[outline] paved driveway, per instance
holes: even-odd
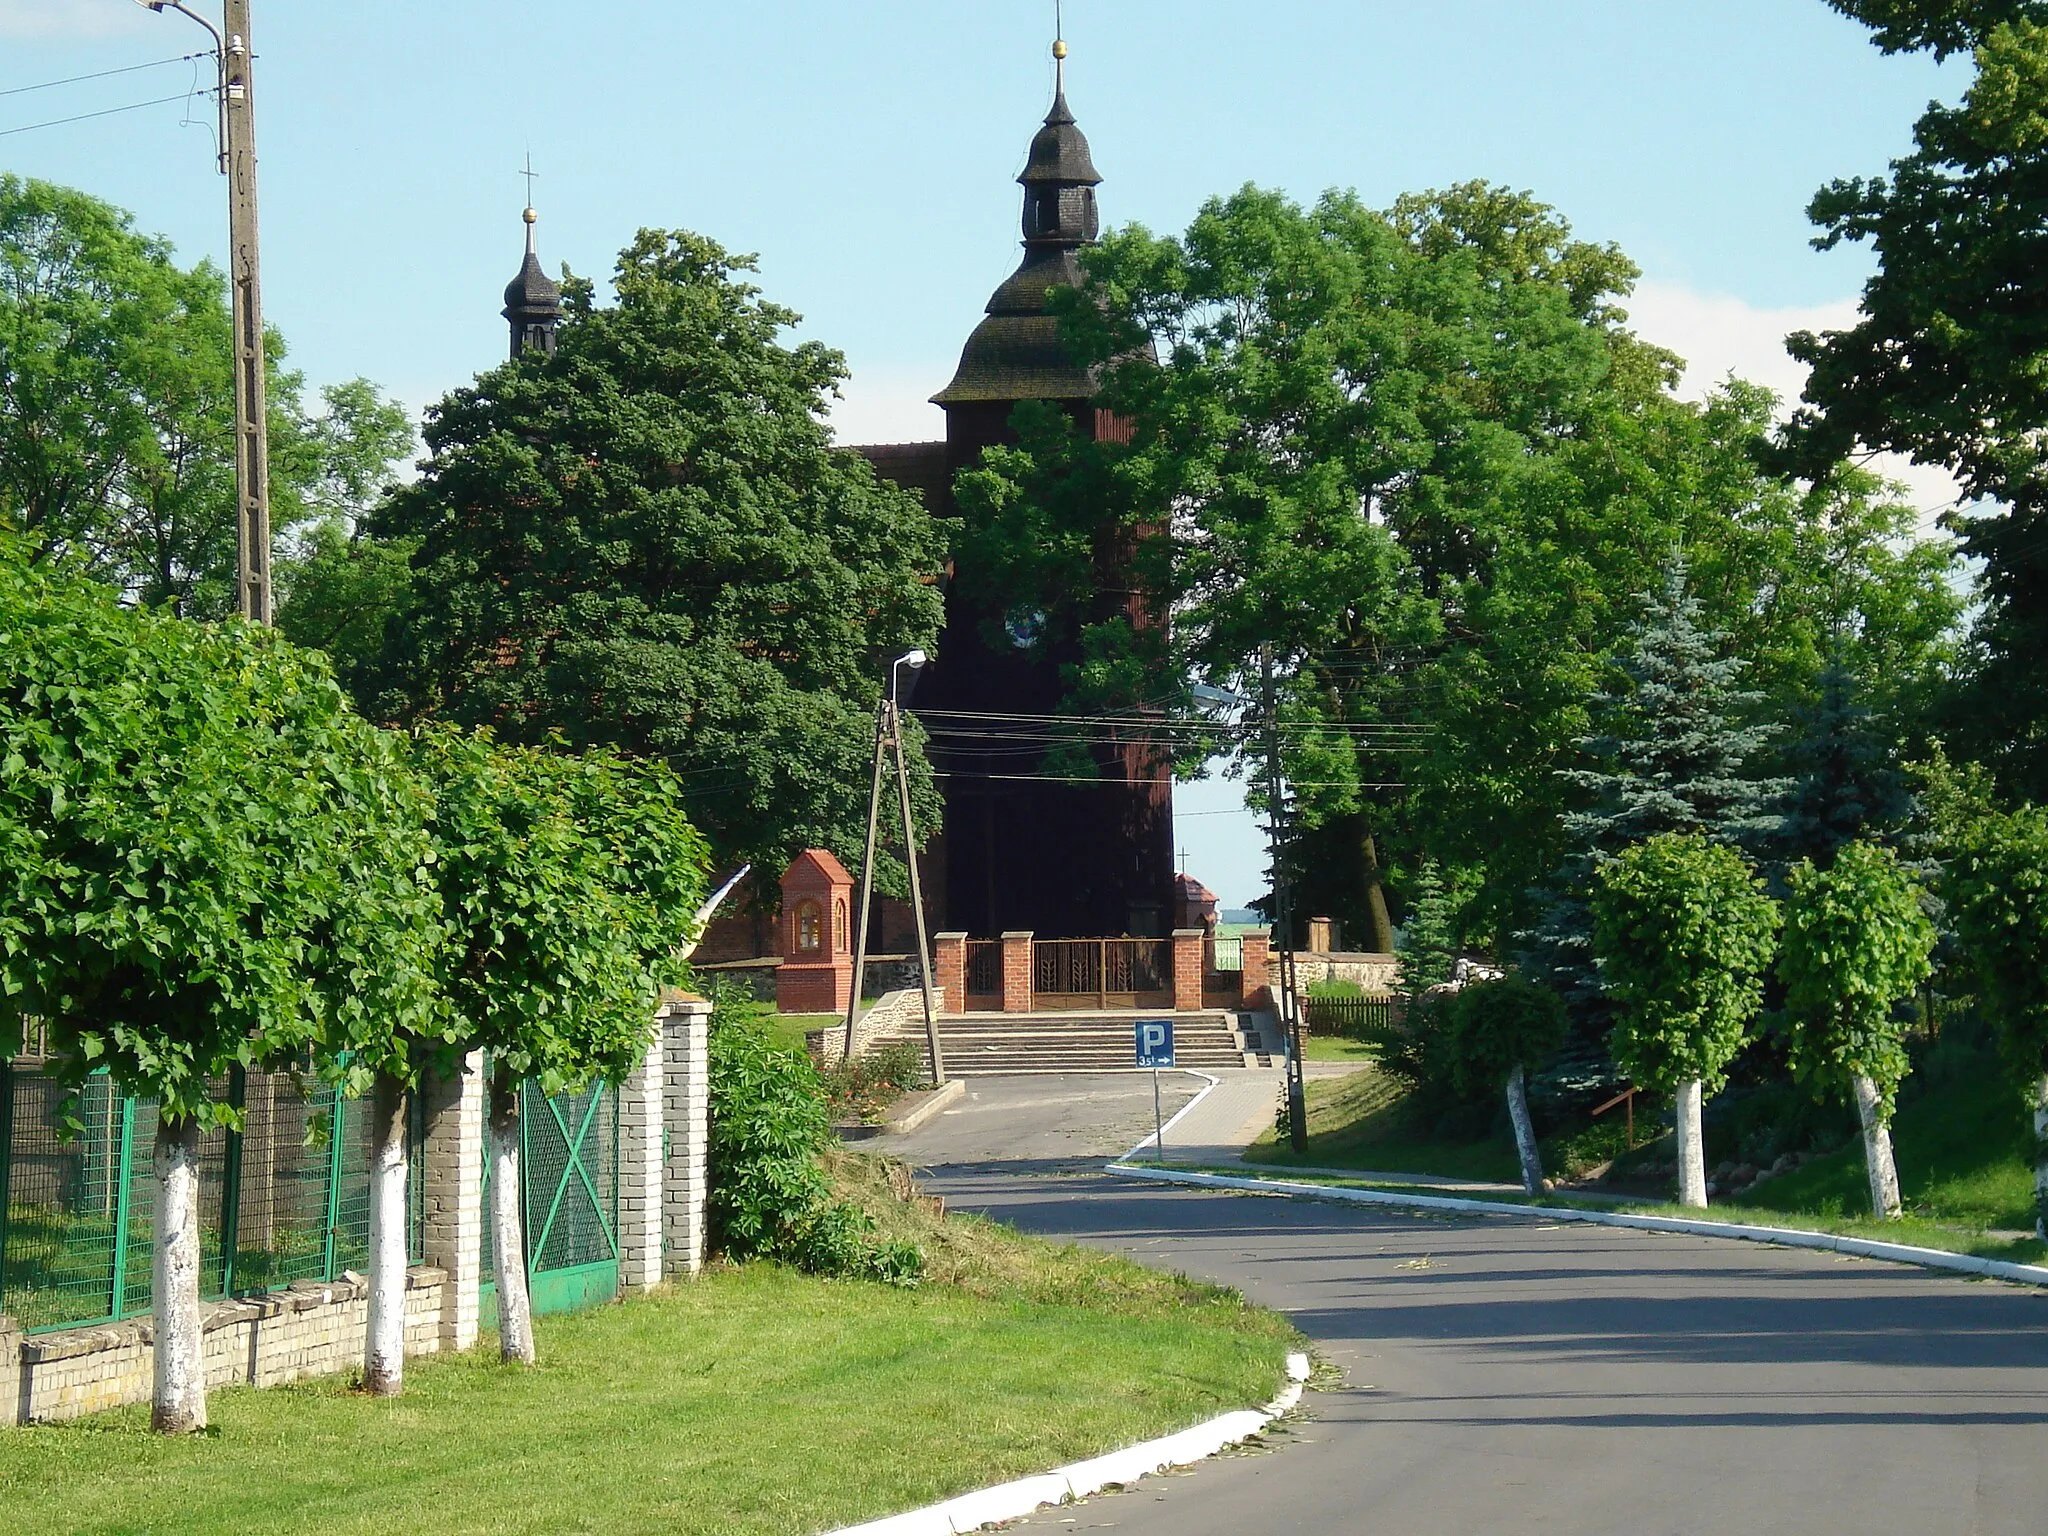
[[[1313,1419],[1282,1438],[1279,1454],[1231,1457],[1028,1522],[1034,1528],[1202,1536],[1225,1532],[1628,1533],[2040,1533],[2048,1528],[2048,1295],[1884,1264],[1737,1243],[1555,1224],[1536,1217],[1443,1219],[1140,1184],[1037,1155],[1029,1125],[1131,1129],[1129,1091],[1078,1106],[1073,1083],[1035,1095],[1026,1078],[992,1090],[982,1114],[1005,1130],[969,1162],[942,1137],[900,1149],[934,1166],[931,1182],[957,1205],[1228,1283],[1290,1314],[1343,1376],[1343,1385],[1308,1397]],[[1150,1131],[1149,1082],[1138,1129]]]

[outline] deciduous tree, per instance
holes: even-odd
[[[1635,1083],[1676,1098],[1680,1203],[1703,1207],[1707,1202],[1702,1115],[1703,1095],[1719,1088],[1762,998],[1763,978],[1775,949],[1778,911],[1739,852],[1696,831],[1661,833],[1618,853],[1598,870],[1593,898],[1594,944],[1604,988],[1616,1006],[1613,1057]]]
[[[1862,1126],[1872,1209],[1882,1219],[1900,1214],[1901,1198],[1889,1127],[1898,1087],[1909,1069],[1897,1008],[1930,974],[1936,932],[1922,905],[1918,887],[1888,848],[1868,841],[1843,843],[1825,868],[1803,859],[1788,872],[1779,972],[1786,985],[1786,1009],[1791,1028],[1791,1062],[1796,1075],[1818,1087],[1849,1091]]]
[[[1566,1024],[1565,1008],[1555,992],[1515,975],[1466,985],[1458,993],[1450,1013],[1450,1048],[1457,1085],[1464,1093],[1505,1087],[1526,1192],[1539,1193],[1545,1177],[1526,1093],[1526,1071],[1545,1062],[1563,1042]]]

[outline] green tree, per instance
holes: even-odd
[[[1567,1025],[1563,1004],[1554,992],[1516,975],[1461,987],[1450,1010],[1449,1046],[1456,1083],[1461,1092],[1476,1093],[1505,1087],[1526,1192],[1536,1194],[1544,1187],[1544,1173],[1526,1094],[1526,1071],[1545,1062],[1561,1046]]]
[[[1422,850],[1478,877],[1466,909],[1473,934],[1507,935],[1529,925],[1529,890],[1558,867],[1560,817],[1578,804],[1558,769],[1580,767],[1590,700],[1669,549],[1688,550],[1703,618],[1755,663],[1752,687],[1788,699],[1809,689],[1832,633],[1853,634],[1864,675],[1923,680],[1949,643],[1948,549],[1915,537],[1912,511],[1871,475],[1842,468],[1809,489],[1759,469],[1754,451],[1776,408],[1767,390],[1734,383],[1700,406],[1671,398],[1679,362],[1630,334],[1622,304],[1637,274],[1621,252],[1574,238],[1566,221],[1529,195],[1474,183],[1372,209],[1336,194],[1307,209],[1255,187],[1212,202],[1177,240],[1126,228],[1086,254],[1087,292],[1055,295],[1069,349],[1103,379],[1099,404],[1131,422],[1129,442],[1084,442],[1059,411],[1019,408],[1019,446],[991,451],[959,480],[958,579],[998,615],[1039,617],[1063,655],[1077,713],[1172,698],[1184,678],[1252,693],[1260,648],[1271,640],[1280,663],[1284,768],[1300,789],[1293,863],[1299,889],[1378,946],[1390,937],[1383,886]],[[1138,587],[1171,629],[1103,609],[1103,587]],[[1180,732],[1205,757],[1215,736]]]
[[[1424,859],[1416,875],[1410,911],[1399,940],[1399,990],[1411,1009],[1429,989],[1451,981],[1457,957],[1454,905],[1435,860]]]
[[[387,626],[380,675],[352,681],[380,715],[487,726],[509,742],[606,743],[669,763],[687,780],[693,813],[721,864],[779,868],[805,846],[827,847],[854,863],[862,848],[873,710],[890,659],[936,640],[943,541],[915,497],[879,482],[861,457],[833,449],[821,415],[846,370],[839,355],[814,342],[788,347],[779,338],[798,318],[740,278],[753,264],[694,234],[646,231],[621,255],[610,307],[573,281],[556,353],[515,359],[447,398],[431,415],[422,478],[393,496],[371,521],[376,537],[415,543],[407,605]],[[929,773],[913,753],[925,826],[934,823]]]
[[[1764,975],[1775,949],[1778,912],[1742,855],[1697,831],[1660,833],[1617,854],[1598,870],[1593,898],[1594,944],[1603,984],[1617,1011],[1611,1049],[1618,1064],[1637,1084],[1676,1098],[1680,1203],[1702,1207],[1707,1203],[1702,1112],[1704,1094],[1718,1090],[1761,1001]]]
[[[683,813],[680,787],[664,769],[632,765],[599,748],[581,754],[495,744],[483,736],[443,727],[416,736],[413,759],[434,796],[430,827],[448,936],[436,956],[439,983],[453,1011],[455,1048],[489,1053],[491,1180],[500,1197],[493,1203],[503,1358],[531,1364],[534,1356],[520,1201],[520,1091],[529,1080],[551,1093],[599,1079],[621,1082],[647,1049],[660,987],[681,977],[677,948],[690,937],[703,886],[704,846]]]
[[[391,738],[354,716],[321,659],[237,620],[218,627],[119,609],[105,589],[68,575],[36,573],[11,541],[0,537],[0,1055],[16,1051],[25,1015],[44,1020],[64,1082],[106,1067],[122,1091],[155,1099],[155,1428],[180,1433],[206,1424],[199,1303],[198,1153],[202,1128],[237,1120],[207,1085],[235,1068],[268,1069],[311,1049],[333,1061],[338,1047],[395,1032],[426,1038],[439,1026],[433,963],[439,933],[421,796]]]
[[[1859,839],[1885,840],[1902,834],[1915,809],[1891,745],[1875,727],[1872,711],[1861,702],[1859,685],[1847,666],[1836,660],[1822,673],[1816,697],[1799,712],[1785,762],[1794,779],[1784,806],[1784,819],[1770,846],[1786,861],[1808,860],[1822,869],[1830,867],[1838,849]]]
[[[137,234],[128,215],[81,192],[0,174],[0,516],[51,555],[70,556],[132,601],[174,606],[192,618],[222,617],[235,607],[232,326],[223,276],[209,264],[180,269],[165,242]],[[288,582],[303,528],[361,506],[411,445],[403,414],[361,380],[327,389],[319,412],[307,412],[301,376],[282,369],[283,342],[274,331],[267,336],[273,516],[280,578]]]
[[[1947,854],[1942,887],[1963,953],[1979,981],[1979,1004],[1990,1017],[2005,1061],[2032,1101],[2036,1139],[2037,1234],[2048,1242],[2048,976],[2041,959],[2048,951],[2048,814],[2033,805],[2005,814],[1984,807],[1981,785],[1964,782],[1937,802],[1954,813],[1946,829]]]
[[[1779,820],[1770,808],[1787,783],[1754,777],[1754,765],[1773,733],[1766,725],[1743,723],[1761,696],[1738,688],[1748,663],[1726,653],[1728,635],[1705,626],[1699,599],[1690,591],[1687,561],[1675,554],[1667,564],[1661,590],[1643,597],[1643,608],[1613,677],[1591,707],[1601,732],[1582,743],[1599,767],[1562,771],[1585,805],[1562,819],[1568,855],[1551,883],[1538,925],[1522,936],[1525,971],[1562,995],[1583,1029],[1604,1029],[1610,1021],[1605,971],[1596,961],[1592,904],[1595,876],[1621,852],[1659,834],[1699,832],[1727,845],[1756,843],[1775,831]]]
[[[1921,902],[1919,889],[1890,849],[1864,840],[1842,844],[1826,868],[1802,859],[1788,874],[1779,968],[1791,1030],[1791,1061],[1795,1075],[1819,1088],[1849,1091],[1862,1125],[1872,1209],[1881,1218],[1897,1217],[1902,1207],[1889,1127],[1898,1087],[1909,1069],[1897,1007],[1931,974],[1936,931]]]
[[[2048,372],[2041,368],[2048,283],[2038,256],[2038,206],[2048,195],[2048,6],[2027,0],[1836,0],[1836,7],[1873,25],[1882,48],[1973,53],[1976,76],[1958,105],[1931,105],[1914,129],[1915,151],[1892,163],[1889,177],[1841,179],[1822,189],[1809,209],[1823,248],[1868,241],[1879,263],[1863,292],[1858,322],[1845,331],[1795,334],[1787,346],[1813,370],[1788,434],[1792,460],[1810,468],[1861,448],[1893,450],[1955,473],[1969,496],[2002,504],[1994,513],[1957,517],[1966,551],[1982,561],[1973,682],[1963,703],[1959,737],[1997,766],[2007,785],[2037,799],[2048,793],[2048,485],[2041,439],[2048,426]]]

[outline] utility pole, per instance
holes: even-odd
[[[1287,867],[1277,698],[1272,644],[1268,642],[1261,647],[1263,710],[1265,721],[1269,823],[1276,924],[1280,937],[1280,985],[1277,1001],[1287,1040],[1287,1087],[1290,1146],[1298,1154],[1307,1151],[1303,1038],[1294,950],[1291,879]]]
[[[915,930],[924,1017],[934,1085],[945,1083],[946,1077],[931,971],[931,955],[923,906],[905,745],[903,741],[897,687],[898,671],[907,666],[914,675],[928,662],[924,651],[914,650],[892,664],[887,692],[877,711],[870,800],[854,956],[854,977],[846,1016],[843,1059],[851,1062],[855,1050],[856,1022],[861,1000],[877,848],[885,754],[893,758]]]
[[[152,12],[175,11],[205,28],[215,43],[221,132],[219,170],[229,181],[229,225],[236,435],[235,444],[239,611],[246,619],[269,625],[273,617],[267,429],[266,362],[261,300],[250,0],[224,0],[222,29],[180,0],[136,0]]]
[[[221,75],[230,204],[231,275],[235,340],[236,470],[238,525],[238,597],[243,617],[267,625],[273,618],[267,425],[266,356],[261,304],[257,177],[249,0],[224,0],[224,37]]]

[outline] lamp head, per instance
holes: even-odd
[[[929,658],[926,652],[921,649],[914,649],[896,661],[895,666],[901,667],[906,666],[914,671],[922,669],[928,662]]]

